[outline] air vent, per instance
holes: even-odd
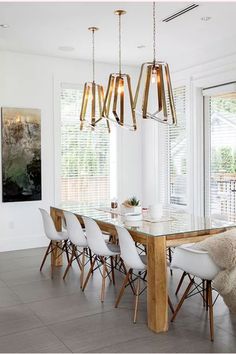
[[[163,18],[163,22],[169,22],[180,16],[181,16],[186,13],[198,7],[200,5],[192,3],[194,4],[192,4],[181,10],[164,19]]]

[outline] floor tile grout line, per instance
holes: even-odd
[[[71,349],[63,342],[63,340],[58,337],[56,333],[54,333],[50,327],[46,325],[46,327],[50,333],[54,335],[64,346],[68,349],[70,353],[73,353]]]
[[[115,309],[111,309],[107,310],[103,312],[98,312],[93,314],[89,314],[84,316],[80,316],[65,320],[63,320],[51,323],[45,324],[47,326],[53,326],[58,324],[62,324],[68,322],[80,319],[80,318],[82,319],[95,316],[99,315],[113,311]]]

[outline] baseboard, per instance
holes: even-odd
[[[0,252],[3,252],[17,250],[35,248],[44,247],[48,245],[49,241],[44,235],[33,235],[25,237],[20,237],[0,238]]]

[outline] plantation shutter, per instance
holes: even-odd
[[[181,86],[174,89],[174,98],[176,110],[177,118],[177,126],[169,126],[168,129],[167,139],[168,141],[168,152],[169,188],[169,203],[179,205],[187,205],[187,151],[186,128],[186,90],[185,86]]]
[[[79,117],[82,98],[82,90],[77,88],[70,88],[62,86],[61,91],[61,202],[75,202],[81,205],[91,206],[106,205],[110,202],[110,138],[105,122],[100,124],[98,129],[92,130],[90,126],[85,126],[81,132],[80,127],[80,122]]]
[[[161,202],[164,204],[180,205],[185,206],[187,203],[187,150],[186,129],[186,89],[184,85],[173,89],[174,98],[177,117],[177,126],[173,126],[159,125],[160,134],[159,135],[159,146],[161,153],[159,157],[159,177],[160,193],[159,197]]]

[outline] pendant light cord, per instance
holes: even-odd
[[[119,73],[121,76],[121,15],[120,13],[118,17],[119,19]]]
[[[92,61],[93,77],[93,84],[95,81],[95,43],[94,34],[94,30],[92,30]]]
[[[156,58],[156,4],[157,3],[153,2],[153,62],[155,66]]]

